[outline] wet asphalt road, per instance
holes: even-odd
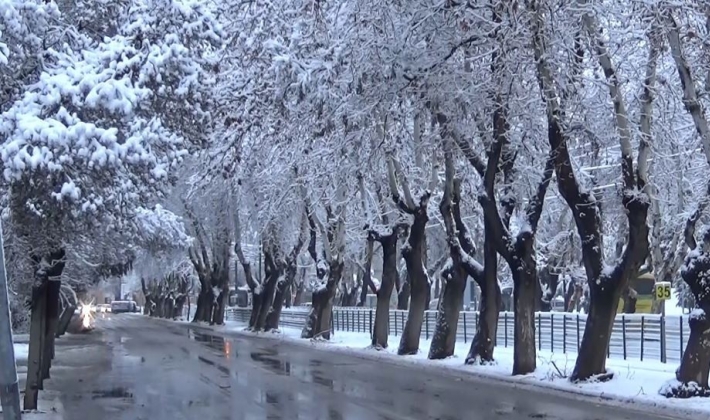
[[[672,419],[569,398],[565,396],[513,388],[474,377],[462,379],[326,351],[319,351],[263,338],[206,335],[207,330],[131,315],[115,315],[107,319],[98,319],[98,330],[87,335],[69,337],[58,342],[57,357],[47,389],[59,393],[65,420],[207,420],[318,419],[374,420],[378,419],[555,420],[651,420]]]

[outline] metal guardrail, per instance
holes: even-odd
[[[678,362],[682,357],[689,333],[687,316],[665,316],[649,314],[618,314],[615,320],[607,356],[627,360],[653,360],[663,362]],[[567,353],[577,353],[585,329],[586,315],[573,313],[557,312],[537,312],[535,316],[536,324],[536,344],[540,350]],[[371,334],[375,317],[375,310],[370,308],[336,307],[333,312],[333,332],[341,331],[358,332]],[[514,334],[514,317],[512,312],[500,312],[495,346],[512,347]],[[478,312],[461,311],[457,333],[457,341],[465,343],[473,339],[478,323]],[[308,312],[305,308],[283,309],[280,322],[282,326],[300,328],[304,325]],[[397,336],[401,334],[407,318],[407,311],[391,309],[389,320],[390,334]],[[426,311],[422,328],[422,336],[428,339],[433,335],[437,311]],[[250,314],[250,308],[228,308],[227,313],[227,320],[248,323]]]

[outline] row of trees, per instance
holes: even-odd
[[[71,291],[131,268],[147,279],[162,279],[188,260],[199,285],[196,321],[223,323],[230,277],[237,263],[256,304],[250,325],[256,330],[276,328],[281,307],[293,289],[310,290],[314,298],[303,336],[328,338],[332,304],[339,290],[362,303],[369,290],[378,296],[374,346],[387,347],[389,302],[396,290],[398,305],[410,312],[397,352],[407,355],[418,352],[423,316],[435,284],[440,284],[439,315],[430,358],[452,355],[463,290],[469,276],[479,285],[481,321],[466,363],[492,363],[502,284],[513,283],[515,322],[515,375],[533,371],[536,363],[533,310],[554,295],[559,274],[587,280],[589,315],[572,381],[609,378],[605,364],[611,328],[620,298],[633,295],[628,283],[642,271],[652,271],[657,280],[673,280],[679,272],[698,306],[690,323],[691,335],[672,395],[703,394],[708,388],[710,341],[703,339],[708,321],[706,204],[710,136],[706,114],[708,62],[706,9],[695,3],[564,0],[411,1],[407,2],[289,0],[254,2],[229,1],[123,0],[116,2],[4,0],[0,26],[0,153],[10,276],[18,301],[28,300],[31,311],[30,377],[38,376],[47,335],[56,323],[58,302],[74,302]],[[165,279],[144,284],[150,297],[182,290]],[[25,408],[36,408],[37,381],[28,380]],[[373,281],[371,267],[381,265],[381,281]],[[574,288],[570,301],[579,301],[579,288]],[[164,297],[159,312],[171,311]],[[264,270],[254,270],[260,253]],[[316,275],[301,275],[307,264]]]
[[[299,0],[255,3],[224,2],[220,10],[230,37],[217,78],[215,121],[206,156],[208,170],[201,184],[219,190],[231,215],[237,256],[255,300],[250,327],[256,330],[275,328],[284,294],[288,294],[299,253],[307,253],[314,271],[312,308],[302,336],[328,338],[331,309],[348,267],[357,266],[363,294],[372,291],[378,299],[373,345],[386,348],[389,302],[395,289],[409,313],[397,353],[412,354],[418,352],[422,321],[434,281],[442,283],[437,325],[429,357],[442,358],[452,354],[462,294],[469,276],[481,289],[481,320],[466,363],[492,363],[502,282],[509,278],[514,287],[515,337],[514,374],[527,374],[536,368],[534,311],[539,301],[554,295],[559,272],[586,279],[589,316],[571,381],[611,378],[604,365],[612,327],[620,299],[635,296],[628,283],[642,272],[652,272],[658,281],[675,280],[679,272],[698,306],[690,322],[691,336],[672,395],[703,394],[708,388],[710,342],[702,338],[707,325],[706,240],[695,239],[695,224],[704,223],[710,138],[706,117],[707,31],[704,5],[663,2],[516,1],[433,2],[425,0],[404,3],[355,0],[333,3]],[[239,247],[260,243],[266,274],[258,280],[252,273],[253,261]],[[382,279],[376,286],[369,277],[374,258],[382,264]],[[400,256],[407,268],[401,285],[397,271]],[[569,300],[579,300],[580,288],[572,288]],[[434,267],[443,255],[443,267]]]

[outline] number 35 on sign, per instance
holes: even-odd
[[[655,298],[658,300],[667,300],[671,298],[671,282],[657,282],[654,286]]]

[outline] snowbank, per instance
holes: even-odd
[[[388,349],[379,351],[369,347],[370,338],[368,333],[336,332],[330,342],[300,339],[300,329],[290,328],[282,328],[279,334],[261,333],[260,336],[289,341],[323,350],[341,351],[369,358],[383,359],[393,363],[410,365],[415,364],[422,368],[445,370],[455,373],[470,373],[513,383],[517,386],[533,386],[550,390],[560,391],[582,397],[598,398],[617,404],[644,410],[690,414],[696,412],[710,413],[710,399],[697,398],[685,399],[668,399],[657,393],[668,381],[674,379],[675,365],[651,361],[626,361],[612,358],[607,361],[607,368],[615,373],[613,380],[602,383],[573,384],[566,379],[572,372],[576,358],[574,353],[554,353],[537,350],[538,368],[533,374],[511,377],[513,362],[513,349],[500,347],[495,348],[496,364],[485,366],[466,366],[464,362],[469,347],[458,342],[454,357],[443,360],[435,361],[426,359],[431,342],[422,338],[419,354],[411,356],[397,356],[396,352],[400,337],[390,337]],[[251,335],[255,334],[243,331],[244,323],[230,322],[227,327],[228,331]]]

